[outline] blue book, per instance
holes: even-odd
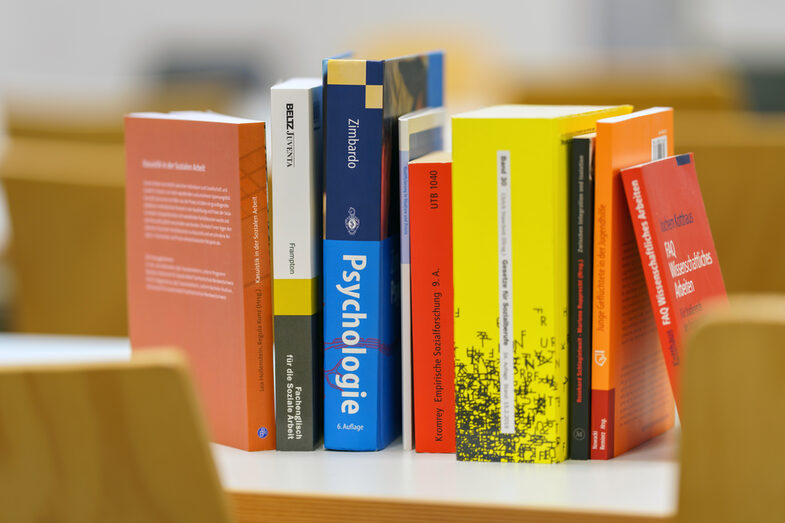
[[[442,105],[443,77],[443,54],[436,52],[378,61],[341,59],[327,59],[324,64],[325,194],[325,234],[323,254],[324,300],[324,448],[339,450],[378,450],[387,446],[401,432],[400,275],[398,117],[424,107]]]

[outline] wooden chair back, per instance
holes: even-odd
[[[229,522],[228,506],[216,472],[194,390],[183,357],[172,351],[150,351],[134,356],[130,362],[49,366],[0,367],[0,520],[17,522],[38,521],[67,522]]]
[[[782,201],[785,190],[785,115],[759,115],[747,112],[675,111],[675,147],[677,153],[694,152],[697,173],[728,293],[785,293],[785,236],[780,228],[785,221],[785,206]]]
[[[779,448],[781,435],[785,433],[783,410],[785,403],[785,296],[757,296],[732,298],[730,306],[706,315],[705,322],[693,331],[686,351],[683,383],[682,414],[681,473],[678,520],[688,522],[785,521],[785,454]]]

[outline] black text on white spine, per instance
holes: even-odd
[[[293,167],[295,162],[294,157],[294,104],[290,103],[286,103],[286,129],[285,133],[286,153],[286,167],[289,168]]]

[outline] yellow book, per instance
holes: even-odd
[[[492,461],[559,462],[567,457],[568,405],[569,392],[567,339],[568,275],[568,142],[573,136],[595,131],[595,120],[631,112],[631,106],[542,106],[513,105],[488,108],[453,116],[453,238],[455,317],[456,443],[458,460]]]

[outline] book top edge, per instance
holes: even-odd
[[[647,109],[626,114],[605,118],[598,120],[598,123],[614,123],[648,116],[654,114],[671,112],[674,110],[669,107],[652,107]]]
[[[663,164],[669,162],[676,162],[676,166],[679,167],[693,163],[693,152],[687,152],[689,153],[676,154],[655,160],[642,162],[622,168],[620,170],[622,173],[645,169],[651,166]]]
[[[389,56],[352,57],[343,57],[341,56],[337,57],[324,59],[328,62],[373,62],[382,63],[428,56],[429,57],[436,55],[444,55],[443,50],[436,50],[426,51],[418,53],[413,53],[405,55],[389,57]]]
[[[279,82],[270,88],[274,90],[293,89],[310,89],[322,86],[323,78],[321,77],[297,77],[296,78],[292,78]]]
[[[585,105],[497,105],[454,115],[452,119],[556,119],[603,112],[622,107],[630,107],[625,105],[607,106]]]
[[[237,117],[206,111],[174,111],[169,113],[151,112],[141,112],[131,113],[126,116],[129,118],[192,121],[218,123],[240,124],[259,123],[264,123],[261,121]]]
[[[429,116],[434,115],[443,116],[446,112],[445,107],[426,107],[403,115],[399,117],[399,122],[405,122],[416,119],[421,118],[426,118]]]
[[[437,163],[452,163],[452,151],[434,151],[409,162],[410,164]]]

